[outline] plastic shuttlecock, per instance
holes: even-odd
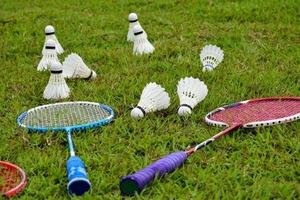
[[[45,99],[55,99],[53,100],[68,98],[70,93],[70,90],[66,83],[66,82],[62,74],[63,73],[62,66],[60,62],[52,62],[51,65],[51,73],[49,81],[44,91],[44,95],[43,95]]]
[[[128,17],[129,25],[129,27],[127,37],[127,41],[133,42],[134,40],[134,36],[133,29],[135,25],[139,25],[141,26],[139,22],[138,23],[138,18],[136,13],[130,13]],[[144,32],[146,36],[147,36],[146,32]]]
[[[177,85],[177,93],[179,97],[180,101],[180,106],[178,110],[178,114],[181,116],[191,114],[194,107],[205,98],[208,92],[207,86],[206,86],[204,82],[199,80],[192,77],[187,77],[180,80]]]
[[[46,41],[45,51],[43,51],[43,56],[38,65],[37,70],[40,71],[44,71],[51,67],[50,66],[52,62],[56,62],[60,61],[58,59],[56,49],[55,51],[56,46],[55,41],[51,39],[50,39]]]
[[[133,29],[134,37],[134,41],[133,54],[137,55],[146,54],[152,53],[155,49],[152,44],[148,41],[147,36],[145,32],[140,25],[135,25]]]
[[[49,25],[48,24],[45,28],[45,36],[46,36],[44,45],[42,53],[45,51],[45,48],[47,40],[51,39],[55,41],[56,45],[56,51],[58,54],[62,54],[64,51],[64,50],[58,40],[56,36],[55,35],[55,30],[53,26]]]
[[[87,79],[96,78],[97,74],[87,66],[79,55],[75,53],[72,53],[66,57],[63,63],[62,69],[63,67],[63,76],[66,78],[82,78]]]
[[[214,45],[206,45],[202,50],[200,54],[200,58],[203,65],[203,71],[211,71],[215,68],[222,62],[224,55],[223,50],[220,48]]]
[[[148,83],[143,90],[140,100],[137,106],[131,112],[131,116],[136,119],[144,117],[145,113],[153,112],[168,108],[170,104],[170,98],[168,94],[163,87],[155,83]]]

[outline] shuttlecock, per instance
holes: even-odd
[[[152,53],[155,49],[152,44],[148,41],[147,36],[145,32],[140,25],[135,25],[133,29],[134,37],[134,41],[133,54],[138,55]]]
[[[66,57],[63,63],[63,67],[62,65],[63,71],[63,76],[66,78],[83,78],[89,80],[87,79],[95,78],[97,74],[87,66],[79,55],[75,53],[72,53]]]
[[[170,104],[170,98],[168,94],[163,87],[155,83],[148,83],[143,90],[140,100],[137,106],[131,112],[131,116],[136,119],[144,117],[145,113],[153,112],[168,108]]]
[[[180,106],[178,110],[178,114],[181,116],[190,114],[192,113],[192,109],[201,101],[205,98],[208,92],[207,86],[206,86],[204,82],[199,80],[192,77],[187,77],[180,80],[177,85],[177,93],[179,97],[180,101]]]
[[[45,47],[45,51],[43,51],[43,56],[38,65],[37,70],[39,71],[43,71],[47,70],[50,66],[52,62],[56,62],[59,61],[57,56],[56,47],[55,48],[56,44],[55,41],[51,39],[50,39],[46,41]]]
[[[133,29],[135,25],[140,25],[139,21],[138,23],[138,18],[136,13],[130,13],[128,17],[129,24],[129,28],[127,36],[127,41],[133,42],[134,40],[134,36]],[[146,32],[144,32],[146,36],[147,36]]]
[[[224,55],[223,50],[220,48],[214,45],[206,45],[202,50],[200,54],[200,58],[203,65],[203,71],[211,71],[215,68],[222,62]]]
[[[48,84],[45,89],[43,95],[45,99],[55,99],[55,100],[59,99],[68,98],[70,93],[70,90],[66,83],[66,82],[62,74],[63,72],[61,63],[57,61],[58,62],[52,62],[51,65],[51,73],[50,78]]]
[[[64,50],[60,44],[56,36],[55,35],[55,30],[53,26],[49,25],[48,24],[45,28],[45,36],[46,36],[44,45],[42,53],[43,52],[45,51],[45,48],[47,40],[51,39],[55,41],[56,45],[56,51],[58,54],[62,54],[64,51]]]

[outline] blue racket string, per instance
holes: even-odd
[[[99,105],[81,104],[53,104],[50,106],[39,107],[29,111],[22,121],[23,125],[28,128],[46,128],[50,129],[55,128],[61,128],[80,125],[92,123],[109,117],[113,114]]]

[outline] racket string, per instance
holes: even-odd
[[[209,117],[211,120],[224,122],[230,125],[236,123],[242,123],[242,124],[260,121],[274,120],[295,115],[300,113],[300,105],[299,100],[274,100],[270,101],[255,101],[243,104],[241,103],[236,105],[232,107],[228,107],[221,111],[213,114]]]
[[[26,123],[26,126],[33,127],[39,127],[50,128],[61,127],[74,126],[83,124],[92,123],[108,117],[110,116],[110,113],[106,110],[98,105],[90,104],[84,104],[82,103],[78,104],[60,104],[52,106],[40,108],[30,111],[23,121]]]
[[[14,169],[1,166],[0,167],[0,193],[2,193],[2,194],[9,191],[10,190],[16,187],[19,183],[21,179],[20,175],[18,171]]]

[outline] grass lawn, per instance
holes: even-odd
[[[38,72],[36,68],[41,56],[45,25],[52,24],[56,29],[56,34],[65,51],[60,60],[72,52],[77,52],[98,75],[96,80],[89,82],[82,80],[68,80],[67,82],[72,91],[71,98],[65,101],[85,100],[104,103],[111,106],[117,114],[114,123],[101,128],[74,134],[74,141],[78,155],[84,160],[93,188],[92,193],[85,195],[83,199],[120,199],[119,182],[121,177],[143,168],[154,161],[172,152],[185,149],[214,135],[222,129],[206,125],[202,118],[211,110],[222,105],[253,98],[275,96],[300,96],[299,1],[292,0],[198,1],[194,0],[182,1],[169,0],[161,1],[85,1],[22,1],[0,0],[0,57],[1,61],[0,88],[0,160],[9,161],[23,167],[27,174],[29,182],[26,188],[16,199],[68,199],[66,188],[67,182],[65,166],[68,156],[67,140],[64,133],[47,134],[28,133],[23,129],[17,127],[16,119],[20,113],[36,106],[51,103],[43,99],[43,91],[49,79],[49,72]],[[163,179],[155,181],[140,194],[132,199],[300,199],[300,126],[299,122],[267,128],[237,131],[200,151],[188,159],[185,165]],[[138,122],[130,118],[130,111],[137,102],[145,84],[152,81],[162,84],[171,95],[171,106],[165,111],[149,115]],[[180,78],[190,76],[200,78],[208,85],[209,93],[205,100],[195,108],[192,117],[181,118],[176,114],[179,102],[176,92],[176,85]],[[128,26],[127,16],[131,12],[136,12],[142,25],[156,49],[151,56],[132,56],[133,45],[126,41]],[[205,44],[216,44],[224,50],[224,61],[212,73],[203,73],[199,57],[200,51]]]

